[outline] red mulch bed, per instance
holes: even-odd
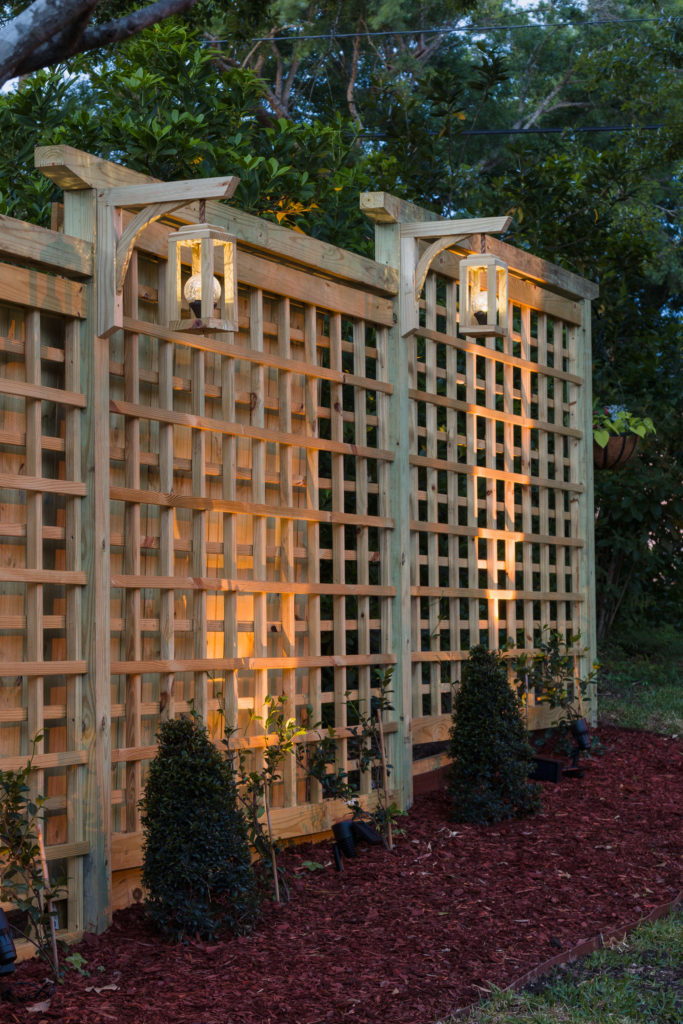
[[[77,948],[87,961],[89,978],[70,973],[44,1011],[29,1015],[17,1004],[2,1002],[2,1021],[71,1024],[333,1024],[429,1024],[478,999],[489,982],[503,987],[532,968],[594,934],[637,919],[674,898],[681,888],[683,750],[680,741],[606,727],[599,732],[605,753],[591,761],[584,778],[544,785],[543,812],[534,818],[487,827],[452,823],[443,793],[418,798],[394,853],[364,845],[339,875],[331,864],[331,844],[297,846],[282,855],[290,876],[291,902],[281,906],[266,904],[258,930],[250,937],[173,947],[159,940],[138,906],[116,914],[112,928],[100,937],[87,937]],[[34,962],[19,966],[15,980],[36,978],[45,972]],[[300,867],[306,860],[330,863],[322,872]]]

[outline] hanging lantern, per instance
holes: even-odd
[[[459,268],[460,294],[460,316],[459,331],[460,335],[485,336],[505,336],[508,330],[508,268],[505,262],[492,255],[472,255],[460,261]]]
[[[222,229],[205,223],[188,226],[169,235],[168,278],[169,327],[174,330],[199,331],[238,331],[236,256],[236,238]],[[182,264],[191,264],[191,276],[182,284]],[[182,315],[186,309],[190,316]]]

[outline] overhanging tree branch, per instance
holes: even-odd
[[[162,20],[191,8],[198,0],[159,0],[120,18],[96,25],[89,24],[97,8],[103,5],[101,0],[35,0],[25,10],[4,25],[0,42],[0,84],[16,76],[30,73],[43,67],[63,61],[74,55],[121,41]]]

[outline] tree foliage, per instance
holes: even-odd
[[[15,76],[24,75],[82,53],[117,43],[168,17],[184,12],[195,4],[198,0],[161,0],[141,6],[137,3],[103,3],[99,0],[33,0],[33,2],[11,2],[0,5],[0,19],[3,28],[0,38],[0,85]]]
[[[681,257],[683,120],[683,20],[654,0],[547,0],[531,11],[508,0],[323,0],[315,4],[300,0],[199,0],[192,9],[112,48],[30,76],[0,100],[2,212],[48,224],[53,184],[31,171],[33,145],[66,142],[166,179],[234,173],[242,178],[234,203],[245,209],[371,256],[373,232],[358,210],[358,191],[387,189],[447,216],[513,214],[506,240],[594,280],[601,287],[593,318],[593,389],[602,404],[624,404],[636,415],[652,418],[657,431],[622,472],[597,474],[597,573],[601,631],[617,620],[668,617],[680,602],[681,526],[681,321],[683,314],[683,261]],[[125,16],[134,4],[107,4],[110,17]]]

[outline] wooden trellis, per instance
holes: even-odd
[[[382,193],[362,196],[362,206],[376,222],[376,263],[209,201],[205,217],[238,238],[239,331],[195,333],[169,328],[166,289],[169,232],[199,219],[200,183],[182,206],[182,182],[162,186],[152,217],[145,213],[157,186],[154,180],[65,147],[37,150],[37,164],[65,190],[60,232],[3,219],[1,257],[36,269],[0,264],[0,639],[3,663],[0,691],[0,767],[23,765],[38,734],[33,789],[48,794],[48,856],[65,867],[69,885],[60,923],[68,932],[103,928],[114,908],[136,899],[141,859],[140,802],[160,720],[195,708],[219,743],[226,722],[239,728],[236,740],[258,757],[264,734],[257,721],[267,694],[282,694],[312,742],[317,722],[336,727],[339,767],[357,775],[363,800],[372,801],[371,780],[358,769],[347,718],[347,695],[367,708],[379,674],[392,670],[394,711],[386,719],[396,798],[405,806],[412,800],[413,744],[447,735],[451,693],[469,647],[485,637],[493,647],[510,637],[524,647],[543,623],[581,632],[592,656],[591,477],[588,442],[591,284],[476,232],[499,231],[503,219],[430,224],[424,211]],[[458,336],[458,259],[473,251],[499,254],[510,266],[511,331],[506,338],[466,339]],[[323,796],[291,760],[273,800],[276,828],[284,837],[321,832],[345,811]],[[542,722],[540,709],[530,708],[531,724]]]

